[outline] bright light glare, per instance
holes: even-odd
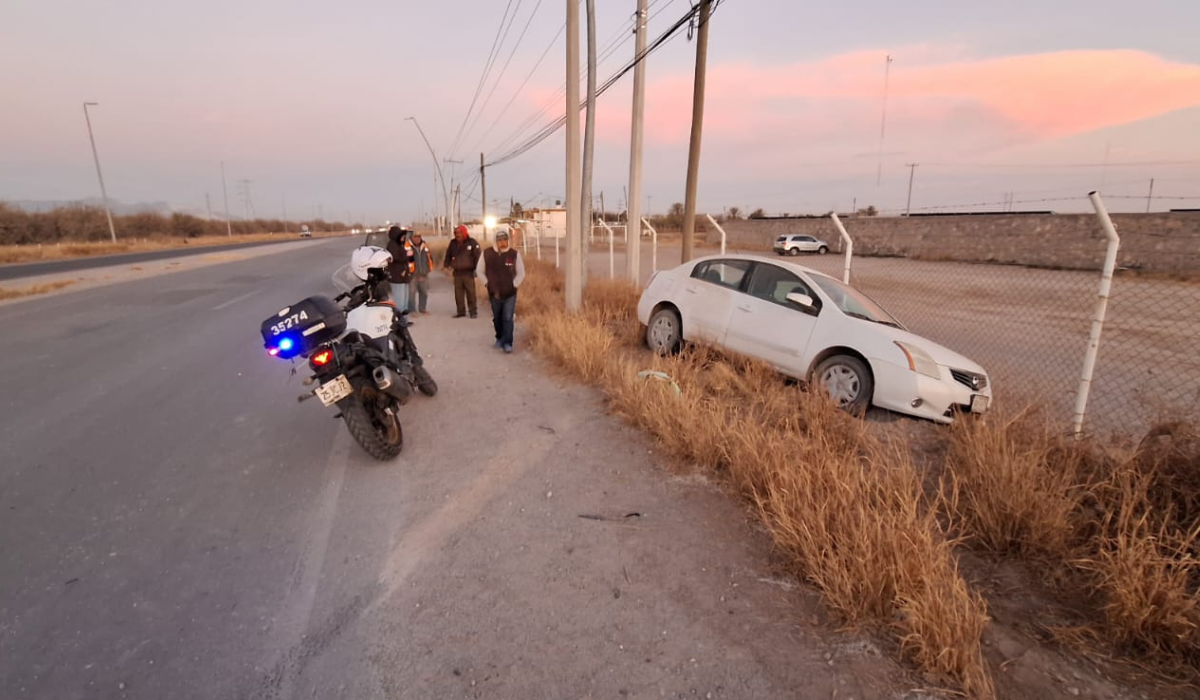
[[[497,218],[493,215],[489,215],[484,218],[484,223],[486,228],[495,228],[498,222]]]

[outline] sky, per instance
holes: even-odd
[[[428,215],[441,191],[435,159],[447,184],[462,183],[466,215],[480,213],[479,153],[489,162],[505,155],[565,112],[565,0],[345,0],[335,3],[306,0],[124,0],[113,4],[74,0],[5,0],[0,5],[0,200],[77,200],[100,195],[81,103],[93,100],[90,114],[109,196],[124,203],[163,201],[196,211],[223,212],[222,161],[230,212],[237,219],[250,208],[259,216],[364,220],[414,221]],[[799,0],[722,0],[711,20],[698,210],[812,214],[872,205],[891,214],[910,206],[917,212],[1010,208],[1087,211],[1086,192],[1099,188],[1113,211],[1145,211],[1152,180],[1154,210],[1200,205],[1200,2],[1192,0],[1013,0],[989,4],[946,0],[803,2]],[[658,213],[684,198],[696,44],[683,32],[648,57],[644,207]],[[565,197],[564,129],[522,155],[486,170],[488,212],[507,213],[509,197],[531,208]],[[610,210],[623,209],[629,171],[631,73],[597,100],[594,190]],[[596,0],[600,83],[633,58],[633,0]],[[650,0],[649,37],[657,37],[689,9],[689,0]],[[416,127],[419,123],[437,156],[432,157]]]

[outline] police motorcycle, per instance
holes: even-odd
[[[415,390],[430,397],[437,393],[437,384],[425,368],[410,334],[406,314],[393,305],[387,267],[393,257],[387,250],[365,245],[353,251],[351,262],[333,274],[333,285],[342,292],[331,300],[325,296],[311,296],[283,309],[261,323],[261,335],[269,355],[282,359],[305,358],[312,375],[303,383],[314,388],[297,398],[301,402],[317,397],[325,407],[336,406],[349,432],[364,450],[379,461],[394,458],[403,449],[403,434],[398,409],[409,401]]]

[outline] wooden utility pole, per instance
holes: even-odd
[[[1151,202],[1153,197],[1153,193],[1155,180],[1151,178],[1149,186],[1149,190],[1147,198],[1146,213],[1149,213],[1151,208]]]
[[[636,18],[635,61],[633,91],[629,188],[626,198],[626,234],[627,238],[626,261],[627,273],[631,281],[640,285],[641,209],[642,172],[645,97],[645,53],[647,42],[647,0],[639,0]]]
[[[566,187],[567,267],[565,275],[565,305],[568,312],[578,312],[582,306],[582,276],[583,258],[582,223],[580,206],[581,190],[579,115],[579,13],[577,0],[566,0],[566,174],[565,183]]]
[[[692,122],[688,163],[683,226],[681,262],[688,262],[693,256],[700,152],[703,123],[705,83],[709,20],[711,8],[711,0],[700,0],[696,55]]]

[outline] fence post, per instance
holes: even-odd
[[[851,238],[838,217],[836,213],[831,213],[831,217],[846,247],[844,255],[844,266],[843,281],[846,285],[850,283],[850,274],[853,250],[853,242]]]
[[[657,230],[651,225],[647,219],[643,217],[642,220],[643,224],[649,229],[652,235],[652,272],[657,272]]]
[[[723,256],[726,252],[726,232],[710,214],[705,214],[710,223],[718,230],[721,235],[721,253]]]
[[[1106,314],[1107,304],[1110,296],[1113,273],[1115,268],[1120,238],[1097,191],[1093,191],[1088,194],[1107,239],[1107,248],[1089,340],[1086,352],[1077,396],[1073,426],[1076,437],[1081,436],[1086,409],[1097,358],[1101,334]]]
[[[602,220],[601,223],[608,233],[610,265],[610,279],[615,279],[615,265],[614,261],[615,257],[614,248],[614,230],[606,223],[608,222]]]

